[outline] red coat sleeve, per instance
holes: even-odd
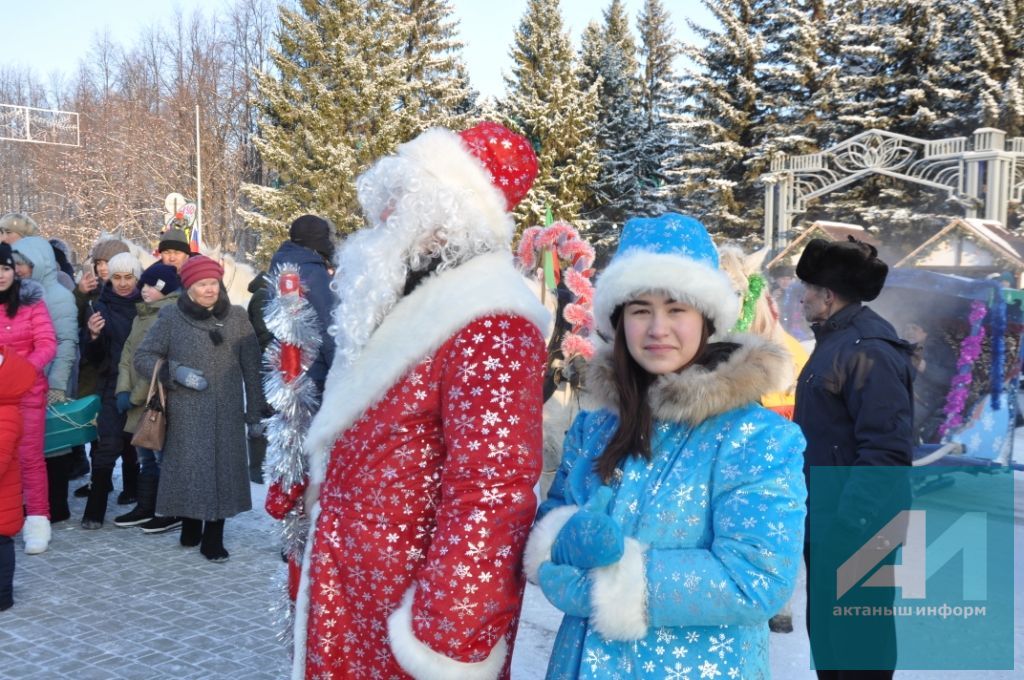
[[[471,322],[439,351],[443,429],[447,455],[441,473],[441,497],[436,528],[412,603],[412,632],[418,640],[446,658],[463,663],[485,662],[493,652],[501,651],[520,610],[524,583],[520,560],[536,506],[534,490],[542,468],[542,389],[546,350],[542,336],[534,325],[520,316],[494,315]]]

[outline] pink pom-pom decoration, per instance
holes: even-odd
[[[590,279],[583,274],[573,269],[568,269],[563,273],[566,285],[569,289],[578,299],[582,305],[584,300],[588,303],[592,300],[594,289]]]
[[[575,303],[571,303],[565,306],[563,313],[564,318],[571,324],[574,332],[578,332],[582,329],[587,331],[587,333],[592,332],[595,326],[595,321],[593,315],[590,310],[580,304]]]
[[[556,275],[560,273],[562,281],[575,298],[573,302],[566,305],[562,314],[572,328],[572,332],[566,334],[560,345],[564,358],[568,360],[578,355],[589,361],[594,355],[594,345],[586,336],[593,332],[595,325],[592,308],[594,289],[591,279],[595,273],[592,268],[595,258],[594,248],[582,238],[573,226],[563,221],[558,221],[546,227],[534,226],[523,231],[517,250],[517,257],[521,271],[532,272],[543,265],[542,252],[553,251],[558,260],[556,267]]]
[[[590,244],[579,239],[571,239],[566,241],[563,245],[559,247],[559,256],[571,262],[573,267],[578,271],[582,271],[590,267],[593,263],[595,258],[595,254],[594,250]]]
[[[575,333],[569,333],[564,336],[560,346],[563,356],[567,362],[576,356],[581,356],[588,361],[593,358],[595,351],[593,344],[587,339]]]
[[[538,264],[536,243],[536,239],[542,228],[538,226],[533,226],[524,231],[520,240],[517,252],[517,257],[522,271],[532,271]]]

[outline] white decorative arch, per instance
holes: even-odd
[[[0,103],[0,141],[12,141],[80,147],[79,113],[46,109],[17,105]]]
[[[808,202],[875,174],[880,174],[945,191],[962,205],[968,218],[980,217],[1006,224],[1009,201],[1020,201],[1024,195],[1024,137],[1007,140],[1005,131],[982,127],[970,138],[960,137],[929,141],[881,130],[868,130],[819,153],[796,156],[780,156],[773,160],[770,172],[760,177],[765,186],[764,237],[765,245],[773,250],[784,248],[790,240],[794,215],[806,211]]]

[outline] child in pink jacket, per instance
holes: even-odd
[[[9,244],[0,243],[0,344],[17,353],[35,369],[36,377],[31,389],[22,396],[21,407],[23,434],[18,447],[19,464],[21,468],[23,497],[27,515],[24,528],[25,550],[26,554],[37,554],[46,551],[50,537],[48,485],[43,447],[45,431],[47,384],[45,369],[56,355],[56,337],[48,310],[42,299],[42,287],[33,280],[20,280],[15,276],[13,254]]]

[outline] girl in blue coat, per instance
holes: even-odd
[[[602,408],[581,413],[567,434],[562,463],[530,537],[525,558],[526,574],[565,615],[553,648],[547,678],[739,678],[746,680],[769,677],[767,622],[792,593],[802,552],[806,494],[802,471],[804,440],[798,427],[757,404],[793,368],[783,348],[750,335],[720,336],[735,324],[740,305],[726,276],[718,268],[718,253],[705,228],[695,219],[670,213],[658,218],[629,220],[624,229],[617,254],[598,280],[594,300],[598,331],[610,341],[600,348],[586,375],[587,392]]]

